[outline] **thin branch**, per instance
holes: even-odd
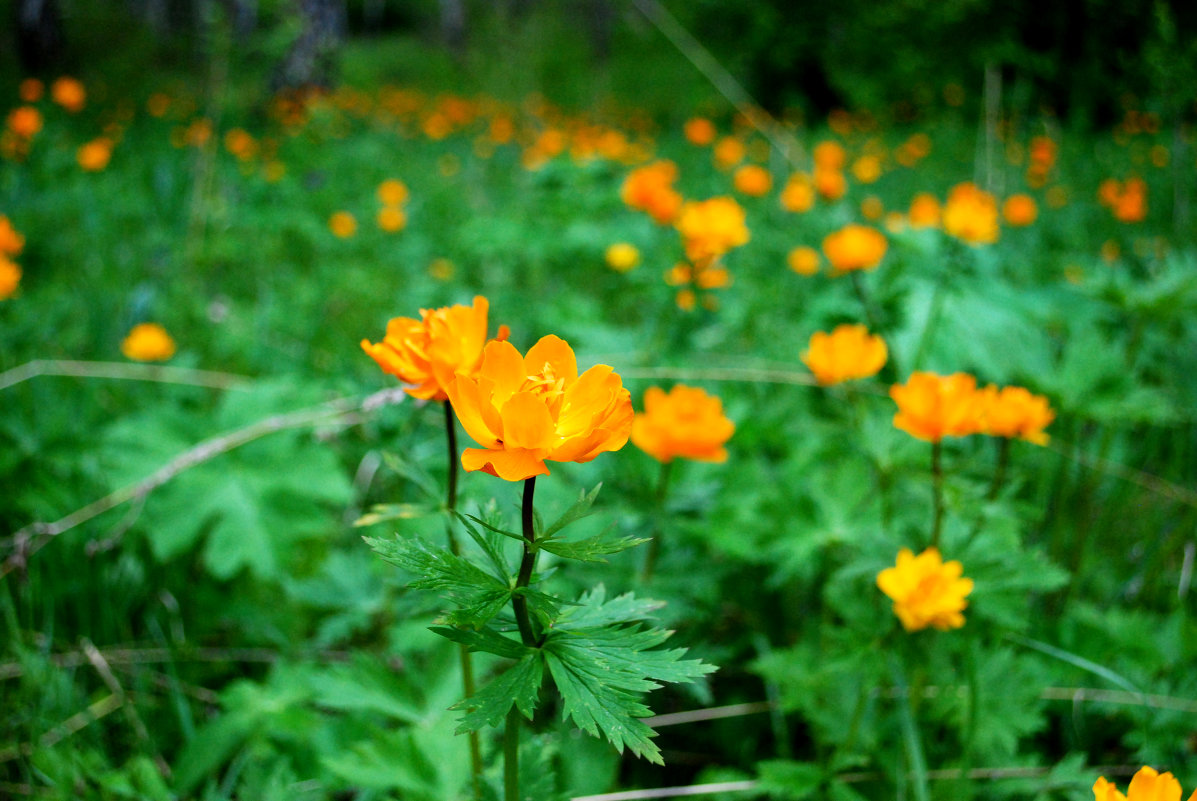
[[[251,379],[247,376],[215,371],[147,364],[70,360],[34,360],[0,373],[0,391],[38,376],[79,377],[142,381],[199,386],[220,389],[247,390],[251,388]]]
[[[171,768],[160,753],[154,747],[148,731],[134,704],[129,702],[122,686],[103,656],[90,640],[83,638],[80,643],[82,651],[111,693],[119,699],[125,711],[126,717],[138,740],[153,750],[153,759],[161,775],[168,778],[171,776]]]
[[[627,791],[589,796],[573,797],[570,801],[637,801],[641,799],[653,799],[705,795],[724,792],[748,791],[756,788],[758,782],[749,780],[674,787]]]
[[[124,700],[115,694],[111,694],[95,702],[43,734],[39,741],[40,747],[50,747],[84,728],[91,723],[113,712],[122,706]],[[32,755],[33,747],[31,743],[23,743],[0,749],[0,763]]]
[[[654,729],[669,726],[769,712],[775,708],[771,702],[752,702],[660,715],[644,719],[645,723]]]
[[[346,397],[294,412],[272,416],[247,426],[202,442],[177,456],[157,471],[141,480],[126,486],[83,507],[52,523],[37,522],[18,530],[12,538],[14,552],[0,566],[0,578],[24,566],[29,558],[55,537],[129,501],[142,498],[186,470],[269,434],[288,429],[311,427],[327,423],[354,424],[364,419],[358,412],[369,412],[381,407],[402,402],[406,396],[401,389],[386,389],[363,398]]]

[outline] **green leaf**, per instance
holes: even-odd
[[[580,495],[579,500],[566,510],[557,520],[542,531],[538,539],[540,543],[551,538],[558,532],[570,524],[587,516],[591,513],[591,508],[601,489],[603,483],[599,482],[589,493],[583,491]]]
[[[467,517],[459,513],[455,513],[457,518],[461,521],[467,532],[474,541],[483,551],[494,568],[496,577],[509,577],[514,574],[512,568],[505,557],[500,546],[500,541],[492,536],[488,536],[477,530],[469,521]]]
[[[801,801],[814,795],[818,792],[825,777],[823,770],[818,765],[810,763],[776,760],[759,762],[757,766],[759,773],[758,786],[772,798],[781,799],[785,801]]]
[[[439,498],[440,491],[436,483],[432,478],[420,465],[418,461],[410,460],[401,454],[392,452],[384,452],[382,456],[385,465],[395,473],[413,482],[425,495],[434,500]]]
[[[472,651],[482,651],[494,654],[506,658],[518,660],[524,657],[529,649],[521,643],[505,636],[489,628],[485,628],[477,630],[466,630],[440,626],[433,626],[430,630],[455,642],[465,644]]]
[[[532,719],[543,674],[544,663],[542,651],[528,647],[520,660],[472,696],[461,701],[452,708],[470,710],[459,722],[457,734],[477,730],[485,726],[497,726],[503,722],[511,707],[514,703],[526,719]]]
[[[518,541],[522,543],[526,540],[522,534],[517,533],[506,530],[499,527],[497,525],[473,515],[464,515],[469,519],[493,532]]]
[[[399,503],[397,504],[379,504],[372,506],[370,512],[358,518],[352,525],[356,527],[366,526],[386,521],[400,519],[414,519],[434,514],[437,510],[424,505],[408,503]]]
[[[650,539],[630,536],[611,536],[612,528],[598,535],[581,540],[569,541],[558,539],[544,540],[537,543],[538,547],[564,558],[594,562],[607,562],[602,556],[620,552],[642,544]]]

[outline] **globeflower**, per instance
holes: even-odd
[[[357,228],[357,224],[356,220],[352,214],[346,211],[337,211],[330,216],[328,223],[329,230],[339,238],[348,238],[355,235]]]
[[[0,300],[6,300],[15,293],[20,281],[22,274],[20,267],[1,253],[0,254]]]
[[[916,195],[911,201],[908,216],[911,227],[920,228],[939,227],[941,218],[941,209],[939,201],[933,194],[923,192]]]
[[[377,212],[376,219],[377,224],[380,229],[386,232],[392,233],[400,231],[406,226],[407,220],[406,213],[400,208],[393,206],[384,206]]]
[[[746,216],[744,209],[731,197],[716,197],[704,201],[688,202],[683,205],[675,225],[681,235],[687,257],[695,263],[717,259],[732,249],[749,242],[750,234],[745,222]]]
[[[981,189],[971,182],[965,182],[953,187],[944,206],[942,220],[944,230],[950,235],[970,244],[990,244],[996,242],[999,236],[998,215],[997,203],[993,195]]]
[[[489,342],[483,350],[481,364],[473,376],[460,371],[447,388],[452,407],[466,432],[483,447],[464,450],[461,463],[468,472],[480,470],[511,482],[549,474],[545,461],[588,462],[604,452],[618,450],[628,441],[634,413],[628,391],[610,365],[595,365],[579,376],[574,352],[566,342],[553,335],[542,338],[523,356],[508,341]]]
[[[964,373],[942,376],[928,372],[913,372],[905,385],[894,385],[888,392],[899,408],[893,420],[894,426],[917,438],[936,443],[946,436],[965,436],[979,432],[982,405],[979,400],[974,377]]]
[[[640,257],[639,251],[634,246],[625,242],[619,242],[611,245],[605,250],[605,261],[610,268],[619,272],[627,272],[639,265]]]
[[[84,107],[86,99],[86,92],[82,83],[76,79],[68,76],[64,76],[55,80],[51,86],[51,99],[69,112],[76,113]]]
[[[475,296],[472,306],[458,305],[429,310],[420,310],[421,319],[402,317],[390,319],[383,341],[373,344],[363,338],[361,345],[364,351],[374,359],[385,373],[393,375],[409,386],[404,389],[410,396],[421,399],[441,401],[448,399],[447,389],[458,374],[472,375],[478,368],[487,339],[489,301],[484,296]],[[506,326],[501,326],[497,338],[504,339],[509,335]]]
[[[1002,207],[1002,216],[1009,225],[1020,227],[1029,226],[1037,220],[1038,208],[1033,198],[1025,194],[1014,194],[1006,199]]]
[[[801,355],[801,359],[811,370],[820,385],[831,385],[855,379],[873,376],[884,366],[888,355],[887,347],[880,336],[870,335],[866,327],[862,325],[844,324],[835,328],[830,334],[820,331],[812,335],[808,350]]]
[[[631,439],[634,445],[658,461],[667,463],[678,457],[707,462],[725,462],[728,455],[724,445],[734,432],[735,424],[724,415],[721,400],[702,389],[678,384],[667,393],[659,387],[650,387],[644,395],[644,412],[635,415],[631,431]]]
[[[906,631],[911,632],[931,627],[941,630],[963,627],[965,621],[962,612],[967,606],[966,596],[971,593],[974,583],[971,579],[962,577],[963,569],[960,561],[943,562],[938,550],[932,546],[915,557],[910,549],[903,548],[899,551],[895,566],[880,571],[876,579],[877,586],[893,601],[893,610]]]
[[[876,268],[883,259],[888,247],[888,243],[884,235],[875,229],[857,224],[851,224],[825,237],[822,244],[823,251],[835,272],[839,273],[857,270],[870,270]]]
[[[15,229],[6,215],[0,214],[0,255],[16,256],[20,254],[23,249],[25,242],[25,237]]]
[[[397,179],[387,179],[382,182],[377,189],[377,194],[378,200],[386,206],[400,206],[409,198],[409,191],[406,185],[401,181]]]
[[[6,122],[8,129],[18,138],[28,140],[37,134],[43,127],[43,120],[41,112],[33,106],[18,106],[9,112]]]
[[[1108,781],[1103,777],[1099,777],[1092,788],[1096,801],[1180,801],[1182,790],[1179,782],[1169,771],[1161,774],[1149,766],[1143,766],[1132,778],[1126,795],[1122,794],[1113,783]],[[1194,792],[1189,801],[1197,800],[1197,791]]]
[[[135,361],[166,361],[174,355],[176,348],[175,342],[161,325],[154,323],[142,323],[133,327],[121,343],[121,352],[128,358]]]
[[[1033,394],[1023,387],[1012,386],[999,389],[991,384],[978,393],[980,416],[979,433],[995,436],[1023,439],[1038,445],[1046,445],[1050,437],[1043,431],[1056,417],[1045,397]]]
[[[772,178],[768,170],[758,165],[751,164],[738,167],[733,175],[733,184],[735,189],[743,194],[754,197],[759,197],[768,193],[772,186]]]
[[[781,192],[779,200],[784,210],[796,213],[804,213],[808,211],[814,206],[815,198],[815,189],[811,182],[811,178],[803,173],[795,173],[790,176]]]
[[[739,163],[745,158],[746,150],[744,143],[734,136],[727,136],[720,139],[716,144],[713,151],[714,164],[721,170],[727,170]]]
[[[695,146],[706,146],[711,144],[715,139],[717,132],[713,123],[708,118],[696,117],[686,121],[683,128],[685,139]]]
[[[682,197],[672,186],[677,177],[677,167],[672,161],[662,160],[636,169],[629,173],[621,187],[621,198],[628,207],[646,212],[659,224],[664,225],[674,221],[683,202]]]
[[[787,263],[789,268],[800,275],[809,276],[817,274],[819,270],[821,258],[818,251],[808,246],[797,246],[790,251],[787,256]]]
[[[112,140],[101,137],[90,141],[79,147],[76,154],[77,163],[84,171],[95,172],[104,170],[110,161],[113,145]]]

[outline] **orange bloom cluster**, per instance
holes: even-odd
[[[376,192],[378,199],[382,205],[376,216],[376,220],[380,229],[387,232],[398,232],[406,226],[407,216],[403,206],[409,196],[409,190],[403,182],[397,179],[387,179],[380,184]]]
[[[813,180],[814,186],[819,195],[829,201],[836,201],[847,192],[847,183],[842,171],[846,163],[847,153],[840,144],[831,140],[820,142],[813,150],[814,169]]]
[[[1098,191],[1098,198],[1101,203],[1109,208],[1117,220],[1127,223],[1139,222],[1146,218],[1147,210],[1147,184],[1142,178],[1132,177],[1123,182],[1111,178],[1102,182]]]
[[[974,377],[964,373],[942,376],[927,372],[914,372],[905,385],[891,386],[890,395],[900,409],[892,421],[896,427],[920,439],[938,443],[945,436],[965,436],[976,434],[1024,439],[1035,444],[1046,444],[1049,438],[1044,430],[1054,419],[1055,415],[1046,398],[1032,394],[1024,388],[1016,386],[1001,388],[991,385],[979,390]]]
[[[873,228],[857,224],[851,224],[825,237],[822,243],[822,248],[835,274],[857,270],[870,270],[876,268],[883,259],[888,248],[888,242],[882,233]]]
[[[20,254],[24,247],[25,241],[24,236],[13,227],[7,216],[0,214],[0,300],[4,300],[10,297],[15,293],[20,281],[22,274],[20,267],[13,259]]]
[[[975,583],[970,579],[962,577],[963,567],[959,561],[944,562],[937,548],[929,548],[917,556],[904,547],[899,552],[895,566],[881,570],[876,579],[877,586],[893,601],[894,612],[906,631],[911,632],[931,627],[941,630],[963,627],[965,621],[962,612],[967,606],[966,596],[971,593]]]
[[[172,357],[176,350],[175,342],[161,325],[156,323],[142,323],[133,327],[121,343],[121,351],[126,358],[137,361],[165,361]]]
[[[724,445],[734,432],[735,424],[724,415],[721,400],[698,388],[678,384],[667,393],[659,387],[651,387],[646,391],[644,399],[644,412],[635,414],[631,432],[632,443],[659,462],[667,463],[678,457],[707,462],[725,462],[728,455]]]
[[[1008,224],[1018,227],[1024,227],[1033,224],[1037,218],[1038,208],[1034,199],[1028,195],[1019,193],[1009,196],[1002,205],[1002,216]]]
[[[997,241],[999,236],[998,210],[996,200],[993,195],[981,189],[971,182],[965,182],[955,186],[950,191],[942,213],[942,228],[950,235],[970,244],[991,244]]]
[[[677,167],[672,161],[660,160],[634,170],[626,177],[621,189],[621,198],[628,207],[648,213],[659,224],[664,225],[675,221],[683,202],[682,196],[672,187],[677,178]]]
[[[1113,783],[1108,781],[1103,777],[1098,778],[1092,788],[1096,801],[1181,801],[1182,789],[1178,780],[1169,771],[1161,774],[1153,768],[1144,765],[1132,778],[1126,795],[1122,794]],[[1197,801],[1196,789],[1188,801]]]
[[[830,334],[820,331],[812,335],[808,349],[802,353],[801,358],[821,385],[834,385],[845,381],[873,376],[881,370],[888,357],[887,347],[881,337],[870,334],[864,325],[843,324],[835,328]]]
[[[395,376],[409,386],[404,389],[411,397],[441,401],[448,399],[448,387],[458,374],[472,375],[478,368],[487,339],[489,302],[484,296],[475,296],[472,306],[458,305],[430,310],[421,309],[421,319],[402,317],[390,319],[383,341],[373,344],[364,338],[361,343],[362,349],[377,362],[384,372]],[[509,335],[505,325],[499,329],[498,340],[504,340]]]
[[[595,365],[579,376],[574,352],[566,342],[552,335],[540,339],[524,356],[507,341],[494,341],[485,346],[476,374],[460,372],[447,388],[452,407],[466,432],[483,447],[464,450],[461,463],[468,472],[480,470],[512,482],[550,473],[545,461],[588,462],[603,452],[619,450],[629,437],[634,415],[629,392],[609,365]]]

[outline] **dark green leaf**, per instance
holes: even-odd
[[[551,539],[554,535],[568,525],[589,515],[591,508],[601,489],[603,483],[599,482],[589,493],[583,491],[580,495],[579,500],[566,510],[559,518],[540,533],[540,540],[543,548],[543,541]]]
[[[469,710],[459,723],[457,732],[462,733],[479,729],[487,725],[496,726],[503,722],[513,703],[527,719],[531,720],[535,709],[539,688],[542,681],[544,664],[542,653],[536,649],[525,649],[525,654],[519,661],[472,696],[456,704],[453,708]]]

